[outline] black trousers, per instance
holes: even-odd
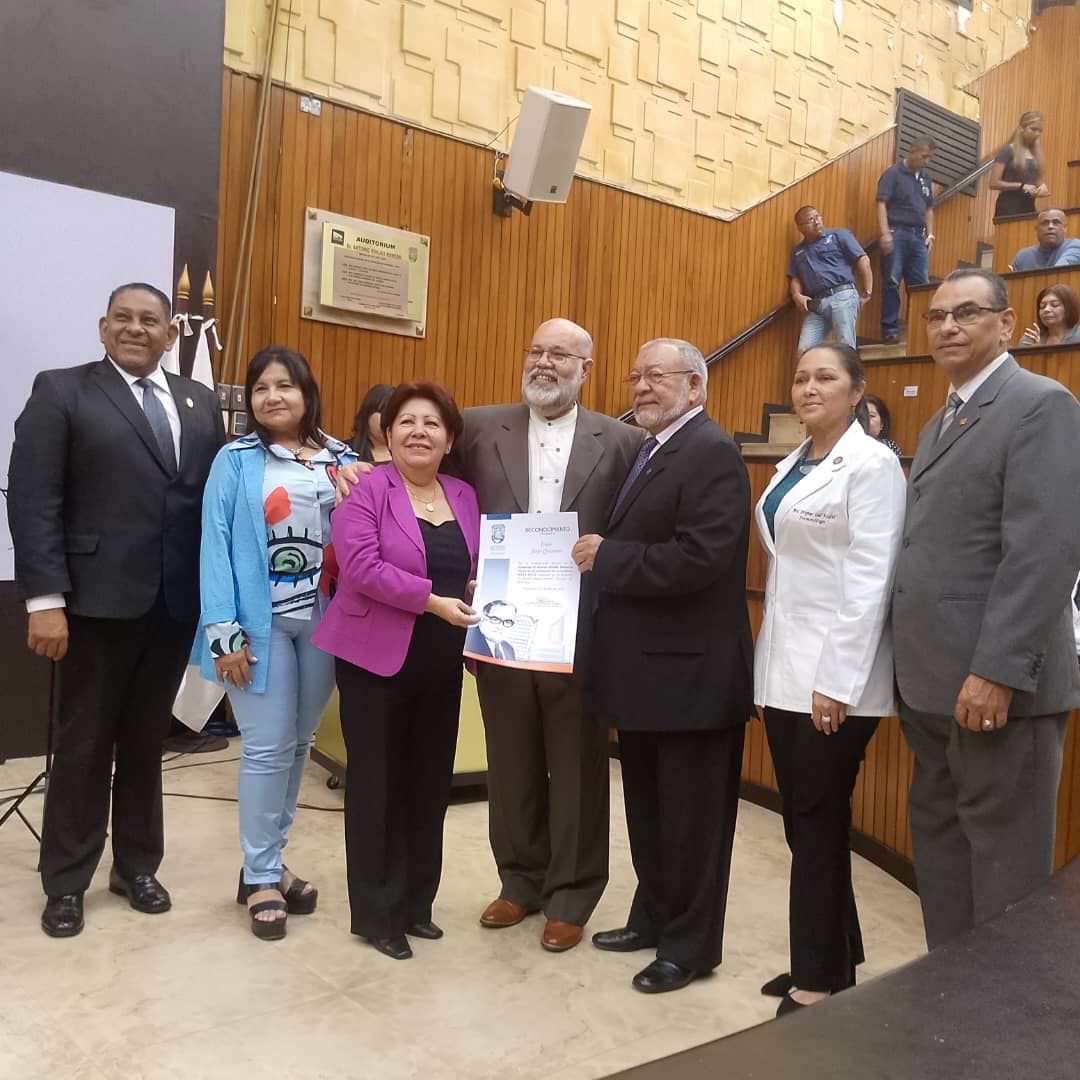
[[[68,615],[69,648],[60,666],[58,721],[53,736],[54,757],[44,809],[40,860],[43,889],[49,897],[86,891],[105,847],[112,784],[112,862],[123,877],[156,872],[164,854],[164,837],[161,790],[161,743],[169,728],[173,703],[186,668],[196,621],[172,619],[161,594],[147,614],[134,619],[102,619]]]
[[[371,939],[402,935],[414,923],[430,921],[441,875],[444,821],[450,793],[456,745],[463,669],[459,652],[455,662],[437,673],[407,664],[398,675],[383,678],[339,659],[336,663],[342,729],[347,749],[345,804],[345,843],[352,932]]]
[[[878,718],[848,717],[837,732],[826,736],[816,730],[809,715],[768,708],[764,709],[766,732],[782,799],[785,836],[792,855],[789,900],[789,935],[792,982],[800,989],[835,992],[855,984],[855,967],[864,961],[863,943],[851,878],[850,835],[852,793],[866,748],[878,725]]]
[[[477,687],[484,720],[488,763],[489,838],[501,880],[501,896],[530,909],[541,908],[547,917],[584,926],[597,904],[608,881],[609,825],[609,789],[608,730],[597,724],[588,707],[582,676],[529,671],[479,663],[477,671]]]
[[[745,724],[725,729],[675,733],[619,731],[619,741],[627,822],[632,860],[639,881],[626,926],[657,943],[657,956],[699,972],[708,972],[720,963],[731,857],[737,814]]]

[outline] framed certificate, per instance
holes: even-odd
[[[578,519],[574,511],[542,514],[482,515],[478,572],[473,606],[481,615],[479,624],[468,629],[463,655],[478,661],[525,669],[569,673],[573,671],[581,577],[570,553],[578,537]]]

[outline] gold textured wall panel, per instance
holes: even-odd
[[[961,88],[1026,44],[1029,0],[979,0],[962,30],[955,0],[282,0],[273,76],[291,87],[473,142],[507,149],[511,132],[498,133],[516,116],[524,89],[532,84],[556,89],[588,101],[593,109],[577,173],[672,203],[718,215],[733,213],[777,190],[892,123],[896,88],[905,87],[961,114],[977,117],[977,101]],[[265,51],[269,0],[226,0],[225,64],[239,72],[255,72]]]

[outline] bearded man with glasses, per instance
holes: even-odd
[[[591,602],[586,588],[582,591],[573,675],[539,672],[488,663],[477,664],[477,686],[485,728],[488,760],[489,835],[501,882],[500,894],[481,914],[481,925],[494,929],[516,925],[532,912],[543,911],[547,920],[540,942],[547,951],[560,952],[575,946],[608,881],[609,780],[607,731],[598,725],[586,697],[584,672],[588,661]],[[476,488],[481,513],[577,511],[580,534],[598,530],[643,438],[640,430],[580,406],[579,394],[593,367],[593,342],[587,330],[561,317],[541,323],[524,353],[521,404],[466,408],[464,433],[455,443],[449,466]]]
[[[1007,350],[1016,324],[1004,280],[986,270],[968,269],[951,272],[934,295],[926,316],[931,354],[952,382],[947,401],[922,430],[910,474],[904,535],[896,569],[891,617],[902,728],[916,759],[908,804],[915,865],[928,947],[936,948],[1003,910],[1051,875],[1057,796],[1068,711],[1080,705],[1080,682],[1073,631],[1071,594],[1080,564],[1080,518],[1074,493],[1080,488],[1080,404],[1061,384],[1021,369]]]

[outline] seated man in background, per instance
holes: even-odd
[[[1037,244],[1022,249],[1016,254],[1010,266],[1011,271],[1021,271],[1080,265],[1080,240],[1066,237],[1066,216],[1064,210],[1057,208],[1049,208],[1039,212],[1035,227]]]
[[[804,239],[794,247],[788,269],[789,289],[793,301],[804,316],[797,349],[799,355],[824,341],[831,330],[834,340],[854,348],[856,344],[856,323],[861,306],[871,295],[873,280],[869,257],[848,229],[826,229],[821,214],[813,206],[803,206],[795,214],[795,223]]]

